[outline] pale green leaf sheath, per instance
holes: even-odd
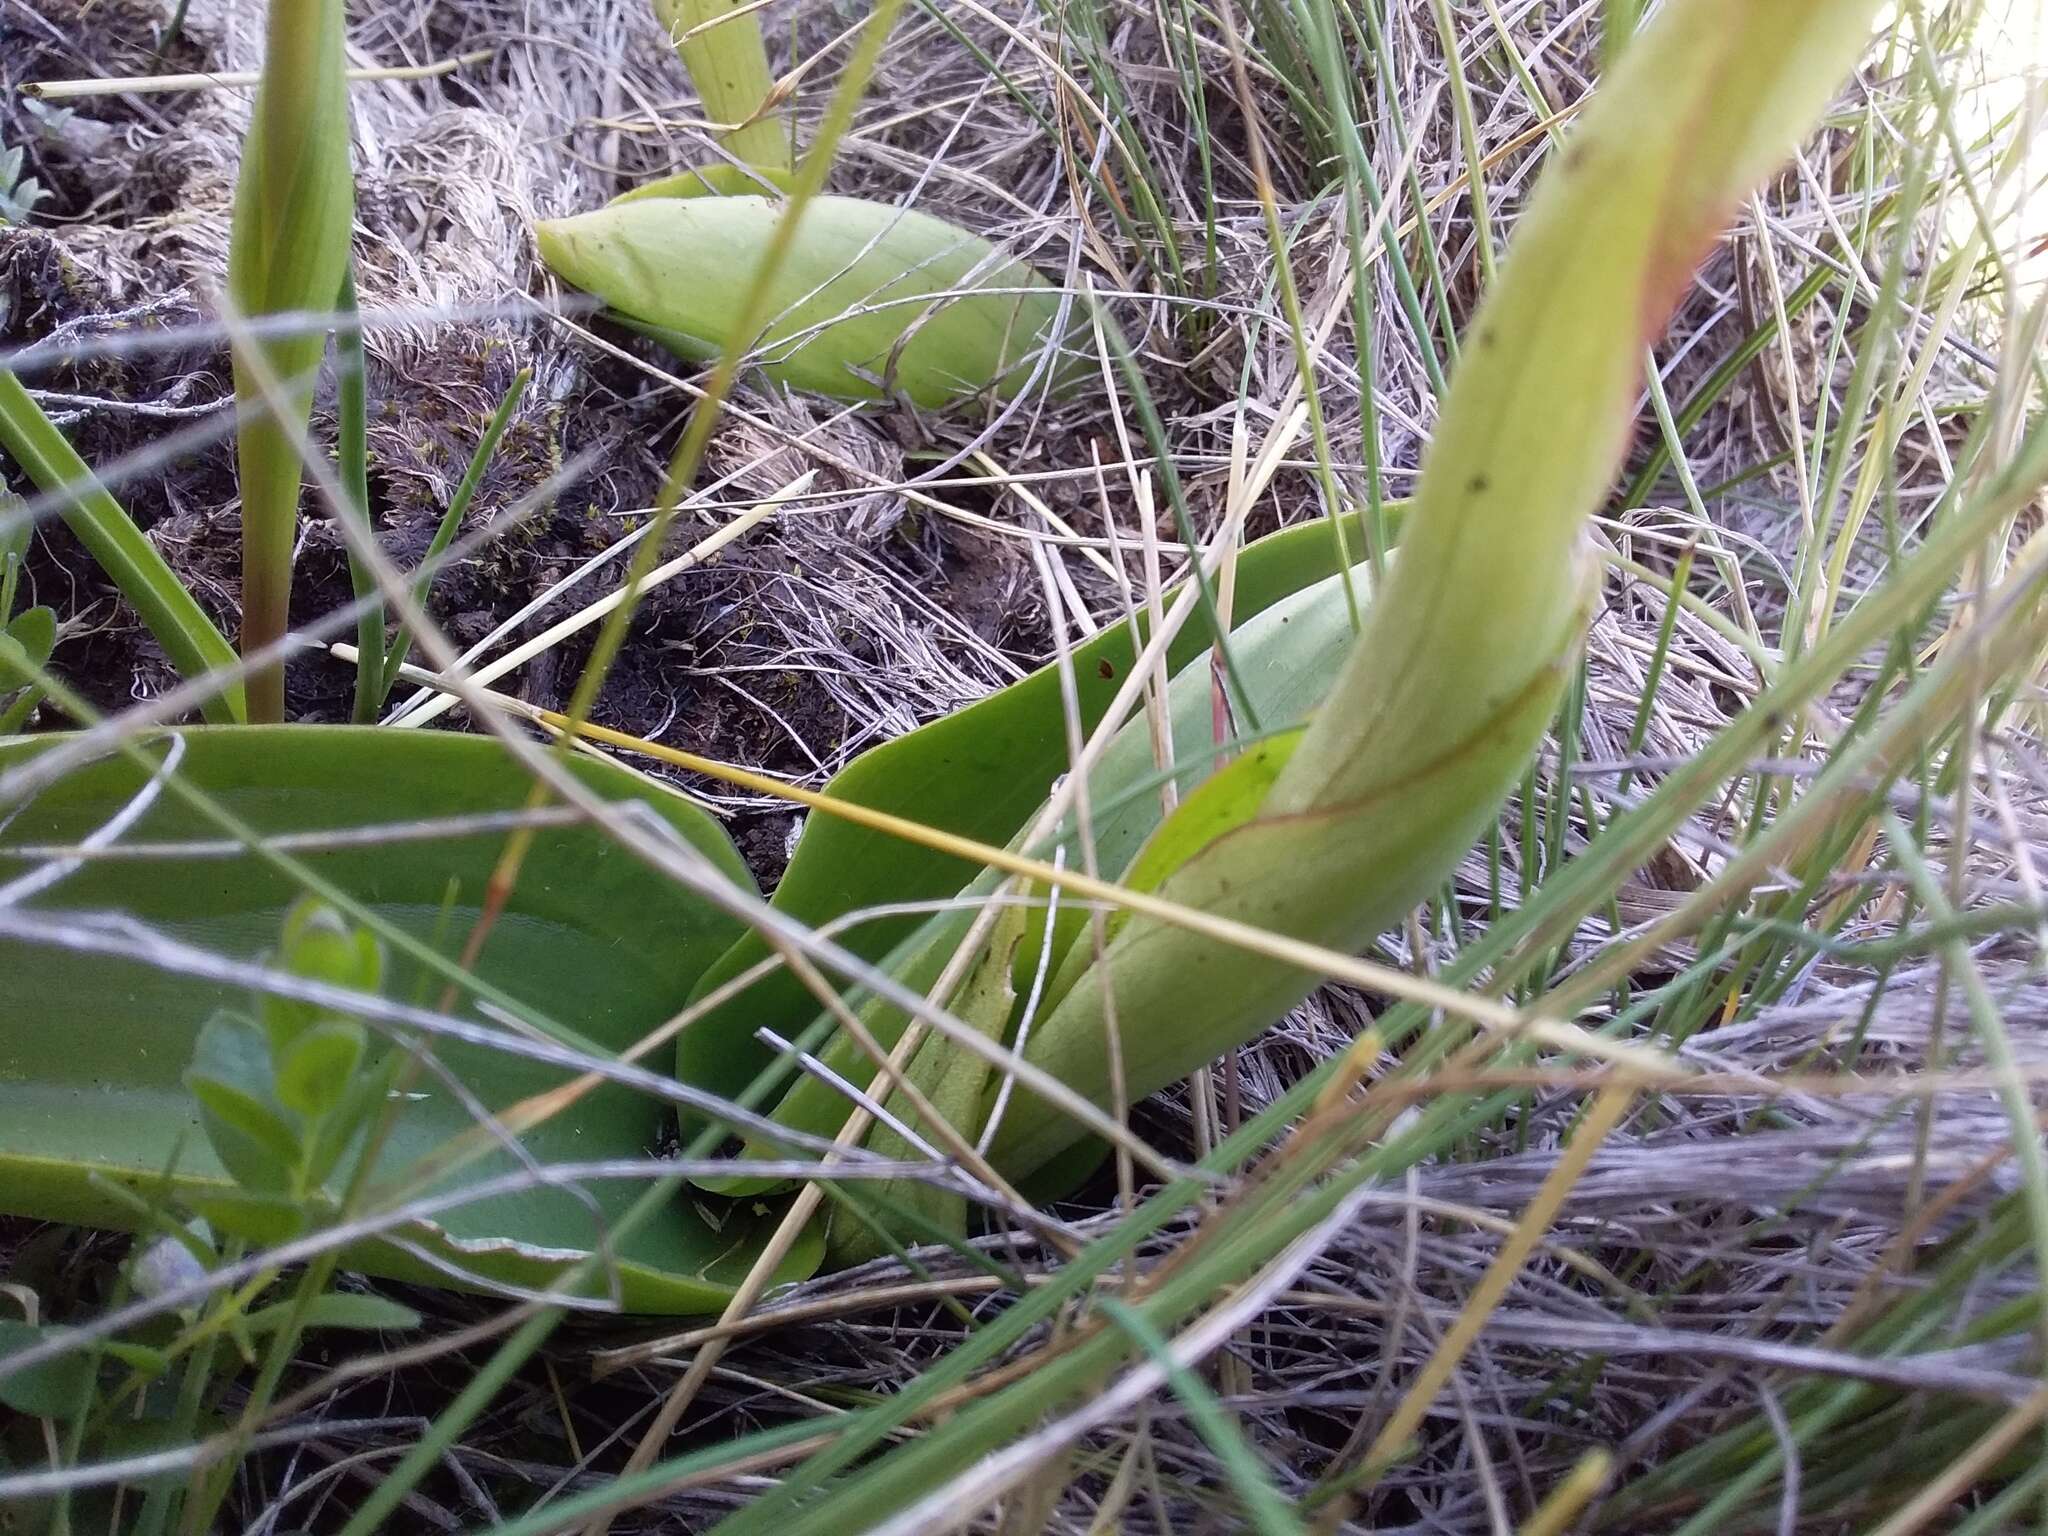
[[[719,135],[725,148],[751,166],[788,173],[793,164],[791,141],[781,114],[773,109],[774,81],[769,71],[758,13],[735,0],[654,0],[654,14],[667,29],[710,119],[725,130]]]
[[[1877,0],[1676,0],[1639,36],[1544,175],[1498,284],[1472,322],[1397,562],[1331,695],[1247,823],[1210,838],[1157,885],[1171,899],[1329,946],[1353,949],[1426,897],[1495,813],[1547,726],[1585,626],[1591,580],[1583,532],[1626,445],[1643,344],[1660,330],[1696,262],[1733,209],[1817,113],[1865,44]],[[1114,986],[1128,1094],[1148,1094],[1248,1038],[1313,986],[1314,976],[1144,919],[1122,926],[1103,964],[1080,975],[1033,1031],[1026,1056],[1104,1105],[1110,1096],[1103,991]],[[1078,1138],[1072,1124],[1028,1098],[1008,1112],[992,1150],[997,1167],[1024,1178]],[[1190,800],[1182,815],[1217,814],[1209,794]],[[1181,838],[1171,821],[1156,840]],[[1153,879],[1162,860],[1142,858]]]
[[[271,0],[263,66],[237,186],[228,273],[229,300],[241,318],[333,311],[347,267],[353,212],[342,0]],[[285,631],[302,467],[293,439],[305,428],[326,335],[316,327],[306,333],[265,339],[255,348],[264,366],[285,392],[284,411],[272,412],[249,358],[238,349],[234,371],[238,404],[252,413],[237,440],[243,523],[243,647],[246,652],[276,639]],[[283,669],[272,665],[250,675],[247,704],[253,721],[274,721],[283,718]]]

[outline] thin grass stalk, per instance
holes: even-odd
[[[1346,67],[1333,0],[1299,0],[1322,90],[1332,117],[1335,142],[1343,161],[1342,190],[1350,255],[1354,329],[1359,385],[1360,433],[1367,515],[1367,549],[1376,582],[1384,578],[1384,556],[1389,546],[1376,379],[1377,344],[1374,317],[1374,275],[1366,247],[1367,223],[1364,189],[1372,174],[1352,103],[1353,86]]]
[[[367,363],[358,309],[352,260],[337,307],[343,323],[337,330],[338,401],[337,405],[338,473],[346,496],[342,514],[353,517],[368,539],[375,536],[370,503],[367,438]],[[374,723],[387,687],[384,664],[385,611],[372,572],[350,551],[348,563],[352,595],[357,605],[357,677],[351,717],[356,724]]]
[[[1423,312],[1418,288],[1402,242],[1402,233],[1391,218],[1382,225],[1381,240],[1389,262],[1397,301],[1410,329],[1424,374],[1434,395],[1441,397],[1449,387],[1430,324]],[[1414,196],[1418,224],[1428,208],[1417,179],[1408,129],[1397,113],[1388,114],[1402,168],[1400,178]],[[1344,150],[1375,217],[1389,198],[1364,151],[1352,156],[1340,136],[1339,148]],[[1379,0],[1359,0],[1364,22],[1362,31],[1377,67],[1383,75],[1389,71],[1389,56],[1378,13]],[[1360,31],[1356,13],[1346,10],[1355,35]],[[1425,240],[1425,253],[1434,253],[1434,244]]]
[[[1474,232],[1477,259],[1483,291],[1491,288],[1496,278],[1496,264],[1483,162],[1482,142],[1454,19],[1447,0],[1432,0],[1432,8],[1445,56],[1464,167],[1464,177]]]
[[[1265,144],[1245,62],[1244,46],[1235,26],[1232,5],[1226,2],[1219,10],[1233,78],[1242,111],[1255,189],[1275,264],[1275,277],[1295,361],[1298,381],[1307,407],[1318,482],[1339,571],[1348,571],[1353,562],[1342,524],[1343,505],[1332,462],[1332,454],[1289,250],[1276,201]],[[1341,583],[1354,633],[1362,626],[1356,586],[1348,580]]]

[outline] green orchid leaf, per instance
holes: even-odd
[[[922,407],[937,407],[988,391],[1011,397],[1033,379],[1046,348],[1057,341],[1061,295],[1028,264],[1003,257],[988,241],[924,213],[877,202],[826,195],[802,208],[800,230],[768,293],[772,322],[755,347],[762,375],[795,388],[855,401],[902,396]],[[695,197],[670,195],[616,202],[600,210],[535,226],[540,253],[555,274],[600,298],[621,318],[693,363],[718,357],[787,206],[780,196],[738,195]],[[1051,370],[1055,384],[1077,375],[1077,360],[1055,358]]]
[[[283,1105],[310,1120],[318,1120],[341,1103],[366,1051],[367,1041],[363,1026],[346,1019],[328,1019],[314,1024],[297,1037],[280,1055],[276,1065],[276,1091]]]
[[[1432,890],[1496,813],[1548,726],[1585,629],[1594,574],[1585,523],[1607,493],[1630,430],[1644,353],[1732,208],[1784,153],[1864,47],[1876,0],[1680,0],[1636,39],[1543,176],[1498,282],[1478,312],[1426,459],[1412,525],[1349,662],[1254,815],[1234,827],[1163,828],[1174,848],[1144,867],[1163,897],[1338,950],[1354,950]],[[1098,976],[1076,979],[1032,1032],[1025,1056],[1102,1105],[1110,1089],[1104,998],[1114,998],[1127,1093],[1145,1095],[1247,1039],[1314,986],[1315,975],[1145,918],[1123,924]],[[1003,1124],[991,1153],[999,1170],[1025,1179],[1084,1133],[1034,1100]]]
[[[274,1238],[330,1216],[239,1185],[210,1146],[182,1076],[223,996],[223,984],[136,960],[65,948],[62,934],[117,912],[124,924],[210,956],[276,964],[281,926],[305,893],[289,874],[243,850],[167,785],[107,857],[86,858],[64,879],[23,901],[0,951],[0,1053],[0,1210],[33,1218],[132,1227],[136,1207],[103,1191],[120,1187],[160,1207],[166,1194],[229,1231]],[[506,829],[435,823],[519,812],[531,789],[528,773],[489,738],[327,726],[185,730],[177,777],[263,835],[294,837],[292,856],[382,925],[384,998],[432,1008],[447,982],[422,956],[456,956],[473,929]],[[543,825],[473,974],[494,1001],[489,1015],[458,998],[453,1015],[482,1024],[516,1011],[523,1030],[617,1054],[681,1008],[707,965],[737,940],[741,925],[586,826]],[[644,1187],[644,1178],[589,1179],[579,1188],[533,1187],[453,1206],[348,1251],[348,1267],[440,1284],[546,1286],[596,1242]],[[366,1064],[349,1081],[365,1112],[395,1117],[374,1178],[382,1189],[476,1126],[471,1103],[496,1113],[563,1084],[569,1072],[491,1047],[442,1041],[392,1087]],[[681,1199],[625,1243],[616,1271],[624,1305],[648,1313],[715,1310],[744,1275],[779,1214],[775,1206]],[[149,775],[124,755],[73,768],[16,807],[0,832],[0,884],[45,866],[129,807]],[[604,1086],[521,1134],[522,1154],[546,1166],[654,1157],[672,1122],[665,1103],[620,1086]],[[606,798],[639,801],[742,890],[750,878],[722,830],[691,804],[618,767],[577,759],[571,771]],[[524,1167],[507,1148],[447,1170],[427,1193],[444,1195]],[[71,739],[42,737],[0,744],[0,777]],[[251,1086],[210,1054],[209,1093]],[[314,1150],[312,1168],[345,1179],[354,1159]],[[809,1272],[821,1250],[814,1240],[790,1256],[783,1278]],[[144,752],[160,760],[170,738],[144,737]]]
[[[862,754],[825,786],[829,795],[1002,847],[1022,829],[1068,766],[1061,678],[1050,664],[994,695]],[[942,900],[970,885],[979,870],[965,861],[822,813],[811,815],[773,900],[777,908],[813,927],[885,902]],[[764,1023],[790,1038],[817,1015],[817,1004],[801,983],[778,970],[693,1024],[678,1040],[678,1075],[731,1097],[755,1077],[771,1058],[753,1034]],[[1275,532],[1244,547],[1236,565],[1234,616],[1238,626],[1335,573],[1336,559],[1329,526],[1315,522]],[[1123,685],[1139,651],[1128,628],[1117,624],[1073,650],[1073,679],[1083,731],[1092,730]],[[864,958],[880,961],[921,926],[915,916],[870,920],[840,931],[838,941]],[[1114,871],[1142,842],[1159,807],[1155,792],[1136,813],[1135,837],[1124,837],[1115,818],[1098,816],[1096,830],[1105,868]],[[768,946],[751,932],[707,972],[700,994],[725,983],[771,955]],[[1197,612],[1168,648],[1167,668],[1176,675],[1213,646],[1213,635]],[[1180,761],[1214,762],[1206,714],[1176,729]],[[1113,748],[1104,771],[1117,777],[1150,771],[1150,747],[1136,737]],[[1343,519],[1351,549],[1363,548],[1361,519],[1354,513]],[[1314,700],[1282,707],[1276,723],[1293,723]],[[1022,955],[1035,958],[1041,939],[1035,928],[1022,945]]]
[[[1262,720],[1299,721],[1319,700],[1354,644],[1347,608],[1332,577],[1271,603],[1242,624],[1232,637],[1239,675]],[[1118,731],[1089,780],[1096,851],[1102,868],[1118,871],[1140,852],[1162,816],[1149,724],[1141,717]],[[1211,784],[1240,782],[1252,767],[1271,764],[1299,732],[1259,742],[1220,770],[1213,740],[1212,673],[1205,652],[1192,658],[1169,683],[1167,713],[1182,792],[1194,791],[1182,809],[1208,802]],[[927,993],[974,922],[974,909],[965,902],[929,918],[885,957],[884,968],[906,986]],[[942,1042],[926,1042],[913,1065],[912,1076],[938,1104],[941,1084],[947,1105],[963,1107],[955,1125],[972,1135],[983,1119],[960,1085],[988,1081],[976,1071],[980,1060]],[[829,1138],[843,1122],[850,1107],[843,1093],[819,1075],[805,1074],[786,1092],[773,1117],[782,1126]],[[1085,909],[1070,902],[1061,911],[1050,952],[1054,999],[1088,958]],[[1007,974],[1010,995],[1028,996],[1045,947],[1043,910],[1033,907],[1019,916]],[[1008,1036],[1009,1010],[991,1024],[984,1018],[997,988],[980,970],[956,1000],[955,1016],[995,1038]],[[841,1032],[817,1053],[831,1074],[864,1083],[876,1069],[856,1038]],[[869,997],[852,999],[862,1023],[883,1048],[893,1048],[908,1023],[903,1011]],[[1071,825],[1058,829],[1047,848],[1026,850],[1043,858],[1060,852],[1067,868],[1082,868],[1077,836]],[[727,1177],[704,1187],[735,1195],[771,1187],[766,1182]],[[985,870],[959,894],[966,899],[987,898],[1001,879]],[[777,1149],[763,1140],[748,1141],[747,1156],[774,1157]],[[924,1209],[929,1190],[905,1201]],[[1349,578],[1364,586],[1362,568]],[[1257,785],[1271,782],[1269,765]]]
[[[91,1359],[83,1352],[72,1352],[33,1365],[0,1378],[0,1403],[16,1412],[36,1418],[68,1420],[88,1410],[93,1399],[94,1373]],[[16,1319],[0,1319],[0,1360],[63,1335],[63,1328],[30,1324]]]
[[[286,1190],[303,1153],[301,1122],[278,1102],[268,1039],[255,1023],[234,1014],[219,1014],[202,1027],[184,1082],[200,1105],[202,1125],[218,1159],[240,1184],[254,1190],[272,1192]]]

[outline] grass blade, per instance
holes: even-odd
[[[12,372],[0,369],[0,443],[44,493],[63,499],[61,517],[129,602],[182,675],[190,680],[237,665],[235,652],[148,539],[86,465]],[[202,707],[208,721],[231,724],[245,716],[242,685],[231,682]]]

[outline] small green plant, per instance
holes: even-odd
[[[184,1080],[199,1106],[201,1125],[217,1159],[238,1186],[234,1199],[259,1203],[282,1234],[294,1236],[374,1111],[382,1107],[392,1081],[391,1052],[366,1062],[370,1039],[361,1021],[321,1005],[266,993],[258,996],[253,1012],[223,1010],[203,1026]],[[269,963],[293,979],[376,995],[383,985],[384,955],[373,933],[350,925],[334,909],[308,899],[294,906],[284,920],[281,946]]]
[[[519,1189],[526,1164],[493,1138],[444,1167],[446,1150],[474,1142],[480,1113],[518,1120],[574,1060],[613,1062],[684,1005],[698,978],[744,931],[729,911],[617,851],[597,827],[553,825],[534,830],[526,877],[502,899],[490,894],[499,841],[528,796],[528,773],[488,737],[336,726],[190,731],[142,740],[133,751],[62,772],[7,824],[8,848],[85,843],[112,821],[144,862],[90,860],[64,878],[61,899],[176,932],[178,943],[157,957],[49,949],[33,941],[38,919],[13,913],[0,946],[9,974],[36,974],[38,987],[0,989],[0,1185],[6,1208],[48,1219],[126,1228],[138,1219],[131,1193],[161,1193],[248,1242],[274,1242],[336,1216],[345,1193],[327,1133],[345,1122],[298,1095],[301,1080],[359,1058],[361,1079],[400,1035],[420,1040],[438,1064],[393,1101],[364,1215],[428,1198],[433,1208],[350,1246],[349,1267],[416,1280],[542,1287],[559,1274],[562,1253],[587,1252],[633,1201],[632,1183],[598,1175],[588,1201],[565,1188]],[[673,1311],[715,1306],[736,1277],[732,1252],[759,1217],[712,1221],[687,1200],[610,1255],[609,1290],[634,1310]],[[626,1068],[524,1132],[529,1154],[546,1165],[640,1165],[661,1140],[668,1106]],[[286,1001],[269,1012],[218,1018],[221,983],[201,955],[224,957],[247,981],[280,930],[301,938],[306,962],[340,963],[383,1008],[361,1012],[375,1045]],[[615,765],[583,760],[565,769],[584,791],[616,803],[644,800],[658,827],[736,898],[754,894],[749,874],[720,826],[678,795],[647,796],[644,781]],[[63,754],[71,738],[52,733],[0,742],[0,779],[17,786]],[[296,911],[309,889],[382,945],[375,963]],[[459,949],[488,909],[505,936],[466,966]],[[39,859],[0,850],[0,884],[38,876]],[[55,1037],[40,997],[65,997],[66,1017],[91,1022]],[[449,835],[389,839],[393,819],[451,827]],[[289,856],[267,841],[312,833],[317,847]],[[497,1194],[464,1197],[475,1179],[507,1185]],[[481,1008],[503,1023],[447,1026]]]
[[[9,148],[0,148],[0,226],[26,224],[37,206],[50,195],[34,178],[23,174],[24,150],[19,145]]]
[[[127,1206],[140,1236],[117,1278],[117,1291],[166,1301],[166,1312],[135,1330],[0,1382],[0,1403],[67,1436],[74,1454],[106,1458],[159,1444],[181,1447],[208,1433],[235,1436],[227,1393],[245,1368],[266,1362],[254,1400],[238,1416],[259,1420],[282,1363],[293,1358],[304,1333],[314,1330],[404,1331],[420,1322],[413,1309],[380,1297],[331,1289],[332,1261],[317,1264],[274,1301],[275,1271],[217,1285],[212,1279],[242,1265],[252,1225],[275,1239],[295,1233],[367,1140],[395,1080],[399,1053],[374,1050],[368,1030],[346,1011],[259,994],[248,1011],[222,1010],[202,1028],[183,1080],[196,1101],[205,1138],[234,1182],[187,1216],[169,1190],[105,1185],[105,1194]],[[289,911],[268,967],[294,981],[374,994],[384,961],[376,939],[310,898]],[[131,1489],[131,1532],[152,1533],[174,1528],[192,1487],[200,1491],[186,1528],[209,1529],[226,1483],[217,1464],[206,1478],[155,1477]],[[0,1320],[0,1355],[63,1342],[64,1328]],[[75,1519],[107,1528],[119,1493],[101,1488],[90,1510],[72,1510],[61,1500],[45,1512],[54,1530]]]

